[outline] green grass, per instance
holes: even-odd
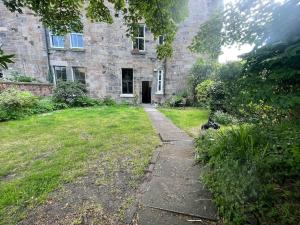
[[[189,134],[194,137],[198,136],[202,125],[206,123],[208,120],[209,115],[209,111],[205,109],[193,108],[163,108],[158,109],[176,124],[175,125],[184,130]]]
[[[138,177],[143,175],[145,168],[148,164],[153,150],[159,141],[145,112],[140,108],[119,106],[117,107],[109,107],[82,109],[72,109],[31,117],[23,120],[0,123],[0,134],[1,138],[0,153],[0,224],[15,224],[23,218],[28,210],[45,201],[49,193],[87,172],[87,167],[98,159],[100,154],[104,154],[108,163],[118,166],[118,159],[123,158],[131,169],[134,175]],[[109,169],[114,169],[112,165]]]

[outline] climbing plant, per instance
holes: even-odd
[[[23,13],[24,9],[27,8],[36,13],[36,15],[40,17],[42,23],[56,33],[65,33],[73,31],[77,32],[81,32],[83,29],[82,17],[85,16],[94,22],[98,22],[113,23],[113,17],[122,14],[124,18],[124,21],[128,28],[127,34],[133,37],[137,34],[138,22],[144,22],[157,39],[160,35],[164,35],[165,41],[163,45],[157,48],[157,52],[160,59],[172,56],[172,44],[174,40],[177,28],[177,23],[183,20],[188,14],[188,0],[131,0],[127,1],[123,0],[110,0],[106,1],[102,0],[92,0],[88,1],[80,0],[2,0],[7,8],[13,12]]]

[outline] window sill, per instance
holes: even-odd
[[[164,95],[164,93],[162,92],[157,92],[154,94],[159,95]]]
[[[134,98],[134,95],[132,94],[121,94],[120,97],[123,98]]]
[[[82,52],[86,51],[85,50],[84,48],[70,48],[71,51]]]
[[[131,53],[133,55],[146,55],[146,51],[134,50],[132,50]]]
[[[50,50],[61,51],[67,51],[67,49],[66,48],[58,47],[51,47]]]

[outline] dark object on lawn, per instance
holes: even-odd
[[[201,127],[201,130],[208,130],[210,128],[217,129],[215,130],[220,129],[220,125],[212,120],[213,119],[209,118],[208,122]]]

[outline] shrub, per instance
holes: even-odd
[[[102,103],[107,106],[112,106],[116,105],[116,101],[114,100],[110,97],[106,97],[104,98]]]
[[[11,75],[11,76],[10,80],[14,82],[33,82],[37,81],[36,79],[30,76],[24,75],[18,72],[13,72]]]
[[[53,100],[55,103],[64,104],[72,107],[83,106],[80,104],[87,103],[83,100],[86,100],[87,94],[86,96],[87,91],[86,86],[78,82],[64,81],[60,82],[59,82],[54,90],[53,95]]]
[[[213,120],[214,120],[218,123],[222,124],[223,125],[236,124],[238,121],[235,117],[227,113],[220,111],[216,111],[213,115]]]
[[[33,95],[32,93],[25,91],[21,91],[14,89],[7,89],[0,94],[0,120],[2,121],[21,118],[27,115],[31,115],[33,113],[32,110],[38,103],[38,98]]]
[[[53,111],[57,109],[57,108],[54,102],[50,99],[44,98],[45,99],[41,99],[36,103],[38,104],[35,104],[31,111],[32,111],[33,114],[39,114]]]
[[[88,96],[83,96],[79,97],[76,101],[76,106],[85,107],[99,106],[103,104],[103,102],[99,100],[92,98]]]
[[[285,122],[277,125],[265,126],[244,125],[238,128],[233,128],[222,131],[210,131],[198,141],[198,158],[207,165],[209,169],[204,174],[204,181],[212,191],[216,205],[218,206],[220,215],[224,218],[225,224],[237,225],[250,223],[266,225],[271,224],[277,225],[281,224],[290,225],[298,223],[300,216],[300,194],[299,190],[300,186],[300,134],[298,131],[300,128],[299,122]]]
[[[202,82],[196,87],[197,99],[198,102],[201,107],[208,107],[210,105],[211,99],[210,95],[212,87],[214,86],[215,82],[215,81],[208,79]]]

